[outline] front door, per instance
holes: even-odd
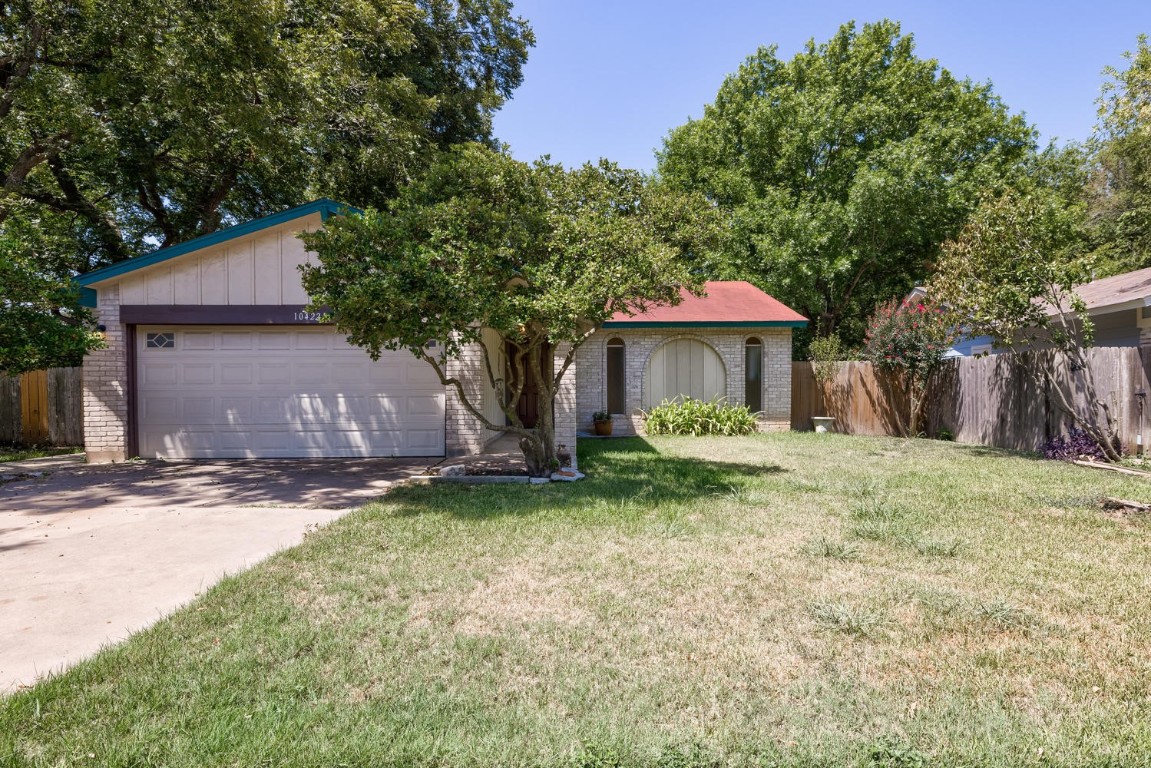
[[[521,421],[526,428],[533,428],[537,425],[539,418],[538,400],[539,388],[535,378],[529,375],[517,404],[516,412]],[[551,377],[553,373],[552,351],[550,345],[545,345],[541,352],[541,371],[544,377]],[[510,344],[506,347],[507,367],[506,380],[511,381],[512,361],[514,354],[514,348]]]

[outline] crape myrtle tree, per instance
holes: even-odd
[[[1073,288],[1091,279],[1091,259],[1083,255],[1087,247],[1084,204],[1070,204],[1058,194],[1041,186],[988,192],[957,238],[944,244],[938,271],[929,284],[929,291],[942,306],[946,306],[965,334],[991,336],[997,347],[1028,353],[1027,368],[1065,416],[1094,440],[1109,459],[1120,458],[1115,421],[1108,402],[1097,393],[1086,353],[1093,340],[1093,327],[1084,304]]]
[[[568,170],[545,159],[528,164],[476,143],[450,150],[421,180],[408,186],[385,208],[330,220],[323,230],[303,236],[319,262],[304,269],[303,282],[315,306],[325,308],[350,341],[377,357],[382,349],[405,349],[434,368],[444,386],[453,388],[466,409],[487,428],[517,436],[531,475],[548,475],[555,460],[553,401],[580,345],[616,312],[637,313],[655,302],[677,304],[682,286],[699,291],[703,281],[691,268],[717,243],[721,217],[703,197],[674,191],[606,161]],[[506,422],[490,420],[449,364],[470,344],[481,345],[483,375],[497,394]],[[535,390],[539,419],[533,428],[525,426],[516,409],[522,394]],[[498,348],[484,343],[484,328],[498,336]],[[554,367],[550,364],[555,349],[564,352]],[[499,365],[502,349],[508,350],[506,368]]]
[[[0,284],[0,307],[59,325],[57,336],[76,339],[69,331],[82,316],[73,296],[56,290],[75,275],[325,195],[356,205],[381,205],[446,147],[465,141],[490,141],[492,114],[522,81],[522,65],[535,38],[508,0],[225,0],[210,2],[166,0],[13,0],[0,7],[0,259],[24,259],[43,280],[23,282],[18,292]],[[34,283],[46,288],[29,301],[26,289]]]
[[[927,299],[909,300],[890,300],[879,306],[869,320],[862,357],[872,363],[884,384],[896,418],[897,427],[902,437],[917,437],[922,434],[925,421],[928,391],[933,376],[943,363],[945,355],[955,336],[953,319]],[[907,410],[899,407],[900,402],[893,394],[898,388]]]
[[[889,297],[904,295],[930,272],[942,242],[955,236],[978,201],[979,190],[1010,175],[1035,148],[1034,132],[1019,115],[1012,115],[989,85],[956,78],[934,60],[917,57],[912,39],[894,22],[884,21],[859,27],[847,23],[827,43],[809,45],[789,61],[778,58],[776,46],[761,48],[727,78],[703,116],[671,131],[659,155],[658,173],[675,187],[702,192],[733,217],[720,260],[711,265],[715,277],[747,279],[815,321],[821,334],[838,333],[848,346],[861,344],[870,310]]]

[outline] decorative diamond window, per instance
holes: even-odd
[[[174,332],[161,332],[151,333],[146,333],[146,347],[156,349],[174,349],[175,345],[174,336]]]

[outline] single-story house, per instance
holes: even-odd
[[[479,452],[493,438],[423,362],[404,351],[384,351],[376,362],[307,307],[299,267],[311,259],[297,233],[321,228],[328,217],[346,212],[347,207],[325,198],[88,273],[78,278],[86,303],[95,308],[107,347],[88,354],[84,364],[84,411],[86,450],[90,462],[119,461],[135,456],[163,459],[409,456],[456,456]],[[640,411],[674,396],[723,397],[762,412],[764,428],[787,429],[790,419],[790,331],[807,320],[747,283],[709,283],[707,298],[688,297],[677,307],[659,307],[636,317],[617,316],[581,348],[555,402],[556,441],[574,446],[578,426],[590,425],[592,412],[607,409],[622,419],[621,432],[641,428]],[[481,353],[477,346],[452,363],[451,374],[462,377],[489,419],[501,414],[496,394],[481,374]]]
[[[1075,287],[1075,293],[1083,300],[1094,329],[1094,347],[1136,347],[1151,346],[1151,267],[1137,270],[1091,281]],[[996,352],[991,337],[961,335],[948,351],[946,357],[963,357]],[[917,286],[906,298],[912,300],[926,296],[926,289]],[[1055,316],[1057,312],[1053,307],[1048,314]]]

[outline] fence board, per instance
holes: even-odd
[[[1071,424],[1058,405],[1058,398],[1029,372],[1037,363],[1036,356],[1056,354],[1049,351],[948,360],[931,383],[925,431],[934,437],[946,429],[960,442],[1021,450],[1035,450],[1052,436],[1066,431]],[[818,415],[834,416],[836,431],[852,434],[898,434],[899,413],[905,412],[905,403],[898,412],[891,407],[891,396],[869,362],[844,362],[834,380],[822,385],[814,380],[810,363],[793,363],[792,429],[811,430],[811,417]],[[1135,452],[1147,442],[1151,403],[1151,350],[1146,353],[1137,348],[1093,348],[1087,354],[1091,380],[1082,372],[1065,371],[1062,381],[1076,407],[1083,410],[1089,401],[1088,381],[1094,381],[1095,396],[1106,403],[1127,452]]]
[[[49,437],[47,385],[46,371],[30,371],[21,376],[21,405],[23,441],[27,445],[36,445],[46,443]]]
[[[15,444],[20,442],[22,438],[20,383],[20,377],[11,377],[0,373],[0,444]]]
[[[53,445],[68,446],[82,445],[84,441],[83,432],[82,367],[54,368],[47,370],[47,393],[49,404],[49,440]]]

